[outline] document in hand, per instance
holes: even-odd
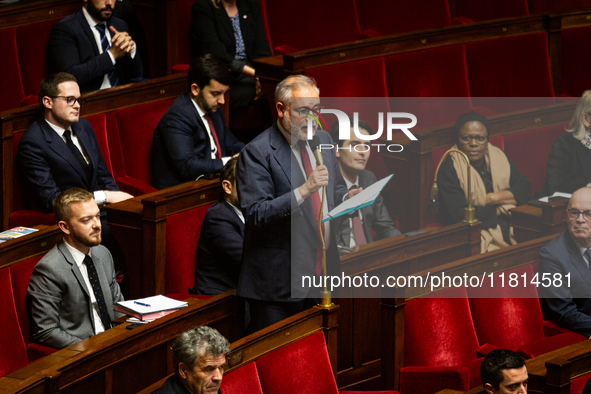
[[[346,200],[331,211],[322,219],[322,223],[343,215],[346,215],[371,204],[375,201],[379,194],[392,177],[393,173],[369,186],[353,197]]]
[[[160,295],[134,300],[121,301],[116,303],[114,307],[114,310],[137,318],[141,320],[155,319],[166,315],[188,306],[187,302],[176,300]]]

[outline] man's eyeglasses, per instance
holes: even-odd
[[[481,145],[485,144],[488,138],[487,136],[481,136],[483,135],[478,136],[463,135],[459,136],[460,141],[465,144],[468,144],[472,142],[472,140],[476,140],[477,144]]]
[[[314,116],[318,116],[314,113],[314,111],[318,113],[325,107],[318,105],[311,109],[307,107],[302,107],[294,110],[299,115],[299,117],[304,118],[310,115]]]
[[[69,106],[73,106],[77,101],[79,103],[80,107],[83,107],[85,103],[86,100],[82,98],[78,98],[71,96],[65,97],[67,96],[50,96],[48,97],[55,98],[61,98],[65,100],[67,105]]]
[[[570,208],[572,209],[567,209],[567,212],[570,219],[576,219],[580,216],[579,215],[583,214],[584,219],[588,221],[591,220],[591,211],[588,210],[584,211],[579,211],[578,209]]]

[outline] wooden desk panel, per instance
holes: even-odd
[[[62,233],[56,225],[52,226],[46,226],[42,225],[37,227],[39,231],[0,244],[0,269],[4,268],[24,260],[40,255],[44,254],[62,239]]]
[[[538,207],[530,205],[525,205],[511,209],[511,225],[513,226],[515,239],[519,243],[546,236],[552,234],[559,234],[567,228],[567,217],[566,210],[569,199],[564,198],[559,200],[543,203]]]

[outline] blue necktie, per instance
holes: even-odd
[[[111,328],[111,320],[108,313],[102,290],[96,269],[90,256],[86,255],[84,259],[84,262],[87,268],[89,280],[95,296],[98,306],[99,310],[99,314],[105,330]]]
[[[110,47],[110,43],[106,35],[105,30],[105,25],[102,22],[94,26],[99,31],[101,42],[102,50],[104,54]],[[113,70],[109,76],[110,83],[112,87],[117,86],[119,81],[118,75],[116,70]]]

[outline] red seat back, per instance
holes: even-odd
[[[39,102],[36,98],[38,94],[41,82],[47,74],[46,55],[50,32],[53,26],[59,19],[50,21],[22,26],[16,28],[16,37],[18,50],[19,62],[25,96],[32,96],[33,103]]]
[[[338,393],[338,391],[332,370],[323,333],[318,332],[269,353],[256,360],[256,364],[264,394],[325,394]],[[302,377],[314,375],[314,379],[302,379]]]
[[[499,113],[512,112],[522,109],[546,105],[550,105],[554,103],[548,51],[548,38],[546,32],[539,32],[530,34],[498,38],[482,41],[478,41],[465,44],[467,66],[470,90],[473,105],[488,108]],[[495,99],[498,97],[534,97],[547,98],[542,100],[520,100],[516,103],[511,100]]]
[[[551,13],[587,8],[591,7],[591,2],[588,0],[563,0],[559,1],[551,0],[530,0],[530,14]]]
[[[532,265],[528,265],[510,270],[494,275],[493,287],[488,276],[484,281],[482,287],[468,288],[468,294],[470,298],[470,308],[475,329],[479,340],[481,344],[489,343],[500,348],[510,349],[516,351],[519,347],[544,338],[543,325],[544,321],[535,286],[530,284],[533,274]],[[502,321],[504,324],[491,324],[491,321]],[[524,284],[523,273],[527,279],[525,288]],[[519,286],[510,286],[515,283],[519,283]],[[513,278],[517,281],[509,282]],[[492,296],[496,298],[486,298]]]
[[[479,2],[467,0],[454,0],[455,10],[455,16],[468,18],[475,22],[528,15],[529,13],[527,0],[498,0],[493,3],[491,2]]]
[[[3,302],[0,302],[0,316],[2,316],[2,322],[0,336],[0,349],[3,349],[0,353],[0,376],[3,376],[28,364],[28,359],[26,347],[20,327],[14,300],[9,268],[0,269],[0,298]]]
[[[562,88],[561,93],[576,97],[580,97],[584,91],[591,87],[591,76],[585,66],[591,62],[591,51],[581,51],[580,48],[584,47],[591,39],[591,26],[584,26],[582,27],[563,29],[561,32],[560,75]]]
[[[385,57],[386,77],[389,97],[392,97],[390,105],[391,109],[400,108],[417,116],[417,128],[426,128],[454,122],[462,114],[470,111],[471,105],[465,56],[464,45],[455,45],[393,55]],[[407,99],[416,97],[421,99]]]
[[[118,163],[122,161],[125,175],[130,176],[151,186],[150,154],[152,143],[152,138],[155,127],[174,99],[169,99],[122,109],[115,112],[117,128],[111,128],[111,124],[109,124],[109,133],[113,133],[112,137],[116,147],[112,149],[114,155],[119,155]],[[116,144],[118,138],[119,143]]]
[[[565,133],[566,124],[562,124],[539,129],[525,131],[504,136],[505,144],[505,151],[509,157],[523,174],[527,176],[532,185],[532,191],[536,192],[542,189],[545,183],[548,155],[551,147],[555,140],[561,135]],[[527,149],[523,148],[527,145]]]
[[[303,50],[358,40],[359,36],[359,27],[354,0],[342,0],[337,4],[328,1],[302,0],[292,1],[266,1],[265,5],[269,32],[274,48],[285,45],[291,46],[297,50]]]
[[[178,38],[177,42],[178,58],[178,64],[190,64],[191,59],[190,38],[190,30],[192,13],[191,10],[194,0],[177,0],[177,30]]]
[[[221,391],[225,394],[263,394],[260,381],[255,362],[251,362],[229,373],[224,375],[221,385]]]
[[[440,28],[451,25],[451,18],[447,0],[430,0],[418,2],[411,0],[379,0],[375,1],[356,0],[357,10],[360,25],[362,31],[370,29],[378,32],[384,35],[389,35],[429,29]]]
[[[0,30],[0,48],[2,48],[2,60],[0,63],[0,75],[3,75],[0,79],[0,92],[3,92],[0,96],[0,112],[11,109],[20,107],[22,98],[24,97],[24,92],[18,58],[15,29]]]
[[[404,313],[405,325],[404,333],[405,337],[404,360],[404,366],[438,366],[443,367],[460,366],[477,359],[478,342],[471,315],[465,287],[447,289],[439,292],[441,297],[455,297],[453,298],[422,298],[406,302]]]
[[[166,293],[187,293],[189,287],[193,287],[195,283],[195,261],[198,242],[204,215],[211,204],[209,204],[167,216],[166,225],[166,283],[165,285]]]
[[[12,286],[17,314],[24,341],[27,345],[33,341],[29,327],[29,315],[27,305],[27,290],[31,275],[35,266],[44,255],[39,255],[20,262],[9,267],[12,281]]]

